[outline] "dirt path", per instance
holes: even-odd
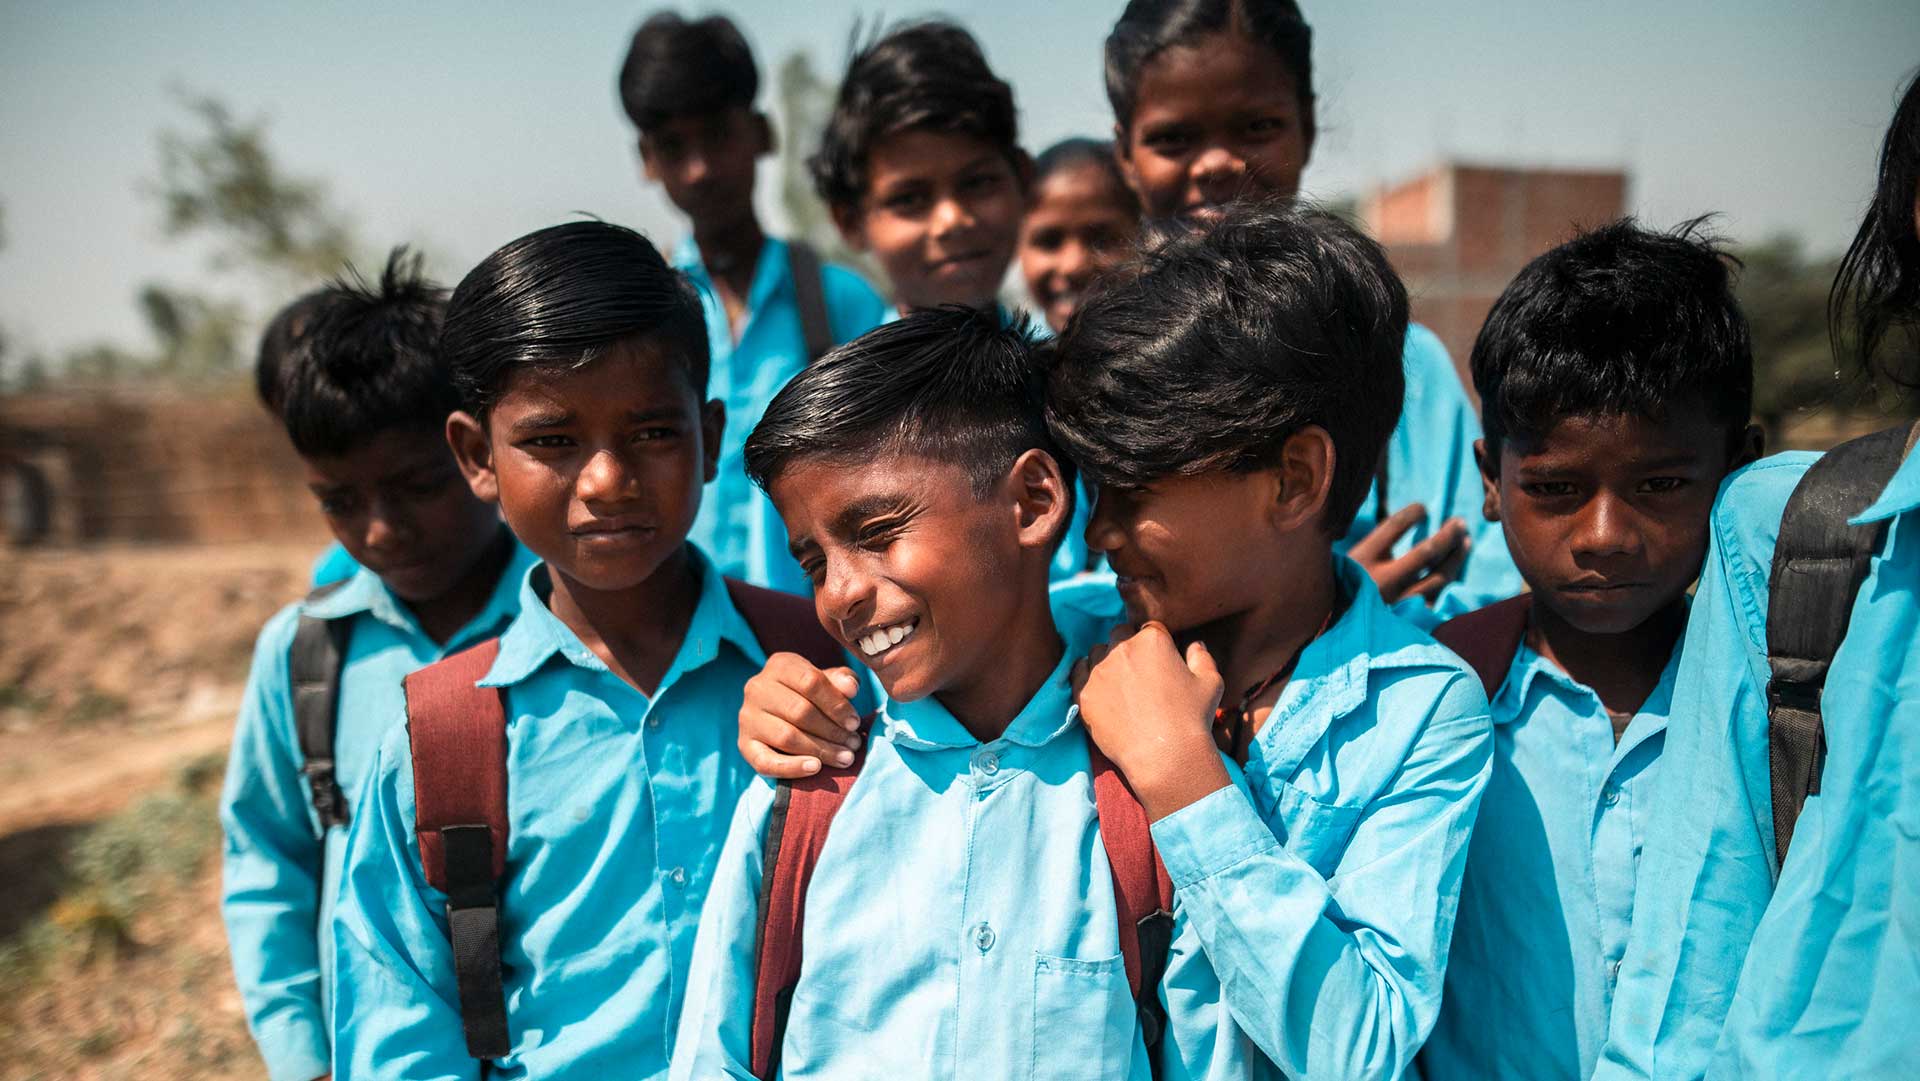
[[[224,750],[232,733],[233,713],[231,709],[205,713],[165,727],[121,728],[106,731],[0,735],[0,825],[0,836],[45,825],[91,821],[112,813],[132,800],[162,785],[177,769],[194,760]]]

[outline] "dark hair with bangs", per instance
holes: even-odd
[[[1920,203],[1920,73],[1911,77],[1882,145],[1874,195],[1866,215],[1842,261],[1829,298],[1829,325],[1836,356],[1853,360],[1862,373],[1881,373],[1906,389],[1920,388],[1920,234],[1916,233],[1916,205]],[[1892,348],[1881,351],[1890,333],[1898,339]]]
[[[691,22],[668,10],[649,17],[635,32],[617,81],[622,105],[633,125],[643,133],[677,116],[709,114],[733,107],[752,108],[757,95],[760,77],[750,47],[735,24],[723,15],[711,15]]]
[[[1126,182],[1116,159],[1112,142],[1084,137],[1069,137],[1047,148],[1034,160],[1032,186],[1036,189],[1053,174],[1083,168],[1095,168],[1133,215],[1138,215],[1138,198]]]
[[[1142,71],[1152,59],[1167,48],[1193,45],[1203,38],[1220,33],[1235,33],[1274,52],[1293,80],[1308,140],[1315,134],[1315,98],[1312,79],[1311,30],[1294,0],[1130,0],[1105,43],[1105,84],[1110,103],[1121,130],[1129,129],[1138,103],[1137,93]]]
[[[885,453],[906,453],[960,466],[966,471],[976,496],[984,498],[1023,452],[1040,448],[1058,461],[1071,497],[1074,469],[1049,433],[1044,414],[1045,364],[1025,319],[1006,327],[997,313],[950,305],[909,314],[838,347],[798,374],[775,396],[744,445],[747,474],[764,489],[797,461],[812,459],[864,464]]]
[[[941,19],[901,25],[853,52],[817,152],[807,160],[818,193],[831,208],[855,207],[866,191],[868,161],[874,145],[886,138],[913,130],[928,130],[965,135],[980,139],[1007,157],[1023,180],[1029,163],[1018,144],[1017,115],[1011,87],[992,72],[976,40],[961,26]]]
[[[465,408],[483,420],[515,372],[527,368],[551,371],[579,368],[601,357],[609,348],[637,338],[658,341],[676,358],[694,393],[704,399],[709,369],[709,344],[701,304],[692,286],[642,234],[600,221],[581,221],[545,228],[512,241],[483,259],[457,286],[448,307],[441,346]]]
[[[1630,415],[1661,420],[1676,406],[1699,402],[1727,429],[1730,449],[1742,437],[1751,412],[1754,367],[1748,325],[1733,295],[1733,263],[1697,218],[1666,234],[1647,230],[1628,218],[1588,231],[1531,261],[1497,299],[1478,336],[1471,355],[1472,378],[1482,402],[1484,432],[1490,456],[1497,462],[1502,441],[1530,442],[1544,436],[1558,421],[1573,416]]]
[[[1128,486],[1219,471],[1249,472],[1276,466],[1286,439],[1307,426],[1321,427],[1331,438],[1336,454],[1324,526],[1334,536],[1344,533],[1364,498],[1403,403],[1404,377],[1401,358],[1408,320],[1408,295],[1379,245],[1330,214],[1268,201],[1235,204],[1213,225],[1166,235],[1081,304],[1059,340],[1048,393],[1048,418],[1056,438],[1092,482]]]
[[[351,268],[323,289],[288,309],[285,332],[294,344],[280,363],[276,392],[277,411],[297,452],[305,456],[336,456],[352,451],[382,432],[399,428],[439,430],[458,405],[458,397],[436,350],[447,294],[420,274],[420,259],[401,247],[393,250],[376,287]]]

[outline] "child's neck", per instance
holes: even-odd
[[[1238,707],[1241,697],[1296,660],[1301,651],[1326,627],[1338,596],[1332,559],[1319,557],[1300,569],[1300,573],[1284,576],[1288,587],[1259,591],[1260,602],[1253,607],[1201,627],[1181,637],[1187,640],[1198,639],[1207,646],[1224,680],[1222,707]],[[1284,686],[1284,681],[1274,680],[1252,705],[1270,705]],[[1264,711],[1255,710],[1255,722],[1264,722]]]
[[[729,222],[702,227],[696,222],[693,236],[705,270],[726,299],[744,306],[766,238],[756,214],[750,210],[744,216]]]
[[[1529,647],[1583,685],[1593,690],[1609,713],[1631,715],[1637,712],[1656,688],[1685,626],[1688,611],[1685,597],[1681,595],[1636,627],[1623,633],[1590,633],[1573,626],[1536,598],[1531,607],[1530,623],[1526,638]]]
[[[1040,603],[1026,606],[993,640],[1005,645],[994,652],[979,675],[962,686],[951,686],[936,693],[935,697],[974,738],[984,743],[1000,738],[1018,715],[1039,692],[1062,659],[1065,647],[1054,625],[1044,588],[1038,591]]]
[[[420,602],[406,602],[423,631],[436,645],[443,645],[480,613],[491,598],[511,557],[514,545],[512,536],[503,522],[498,527],[496,536],[483,553],[455,584],[439,596]]]
[[[625,590],[595,591],[556,572],[551,575],[550,611],[620,678],[651,697],[679,651],[700,598],[700,579],[696,565],[684,543],[642,583]]]

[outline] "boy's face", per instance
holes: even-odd
[[[673,204],[690,218],[697,229],[725,227],[751,214],[757,159],[772,150],[772,134],[764,115],[742,107],[730,107],[714,113],[677,116],[642,134],[639,145],[646,178],[662,185]]]
[[[1057,464],[1038,450],[1026,452],[989,497],[976,497],[970,476],[958,465],[892,452],[870,462],[851,463],[838,459],[802,459],[788,466],[768,488],[790,535],[792,551],[812,582],[817,614],[824,628],[875,672],[890,696],[905,701],[981,686],[993,677],[1006,650],[1021,647],[1009,634],[1023,605],[1045,609],[1045,570],[1052,539],[1067,523],[1066,492]],[[1033,597],[1020,595],[1031,584]]]
[[[499,532],[498,513],[470,491],[441,431],[433,428],[398,428],[382,431],[361,445],[339,456],[303,456],[308,483],[335,538],[359,564],[373,571],[401,599],[415,603],[435,600],[456,584],[487,551]]]
[[[519,370],[482,423],[466,413],[455,413],[447,430],[475,494],[497,504],[512,531],[557,573],[592,591],[617,591],[641,585],[683,544],[699,505],[703,483],[713,478],[725,411],[718,401],[702,404],[678,359],[652,340],[621,343],[584,367],[567,371]]]
[[[835,208],[835,220],[851,248],[871,252],[879,262],[901,307],[911,311],[952,303],[980,309],[992,306],[1016,245],[1025,206],[1024,179],[1003,151],[970,135],[912,129],[877,141],[868,156],[866,192],[856,207]]]
[[[1731,454],[1725,426],[1700,407],[1677,409],[1662,423],[1627,415],[1580,416],[1562,420],[1536,442],[1503,441],[1495,475],[1482,441],[1475,446],[1486,484],[1486,518],[1501,521],[1513,560],[1537,598],[1573,627],[1590,634],[1628,633],[1682,595],[1697,577],[1708,545],[1709,515],[1721,478],[1757,451],[1757,431],[1749,430],[1745,450]]]
[[[1092,164],[1056,171],[1035,187],[1034,198],[1022,225],[1019,251],[1022,273],[1034,301],[1055,333],[1061,331],[1079,303],[1080,296],[1095,277],[1118,264],[1125,256],[1127,244],[1137,232],[1138,222],[1134,210],[1105,169]]]
[[[1132,123],[1114,132],[1122,168],[1150,220],[1217,218],[1223,205],[1239,196],[1295,197],[1313,143],[1294,81],[1276,52],[1237,33],[1219,33],[1193,45],[1169,47],[1152,58],[1140,72]]]

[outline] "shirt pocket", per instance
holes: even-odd
[[[1275,784],[1274,814],[1268,820],[1278,819],[1280,839],[1288,850],[1305,860],[1323,877],[1331,878],[1345,851],[1363,808],[1325,802],[1288,782],[1280,781]]]
[[[1122,956],[1090,961],[1058,957],[1036,952],[1034,962],[1032,1050],[1031,1076],[1035,1081],[1063,1079],[1123,1079],[1130,1075],[1137,1023]]]

